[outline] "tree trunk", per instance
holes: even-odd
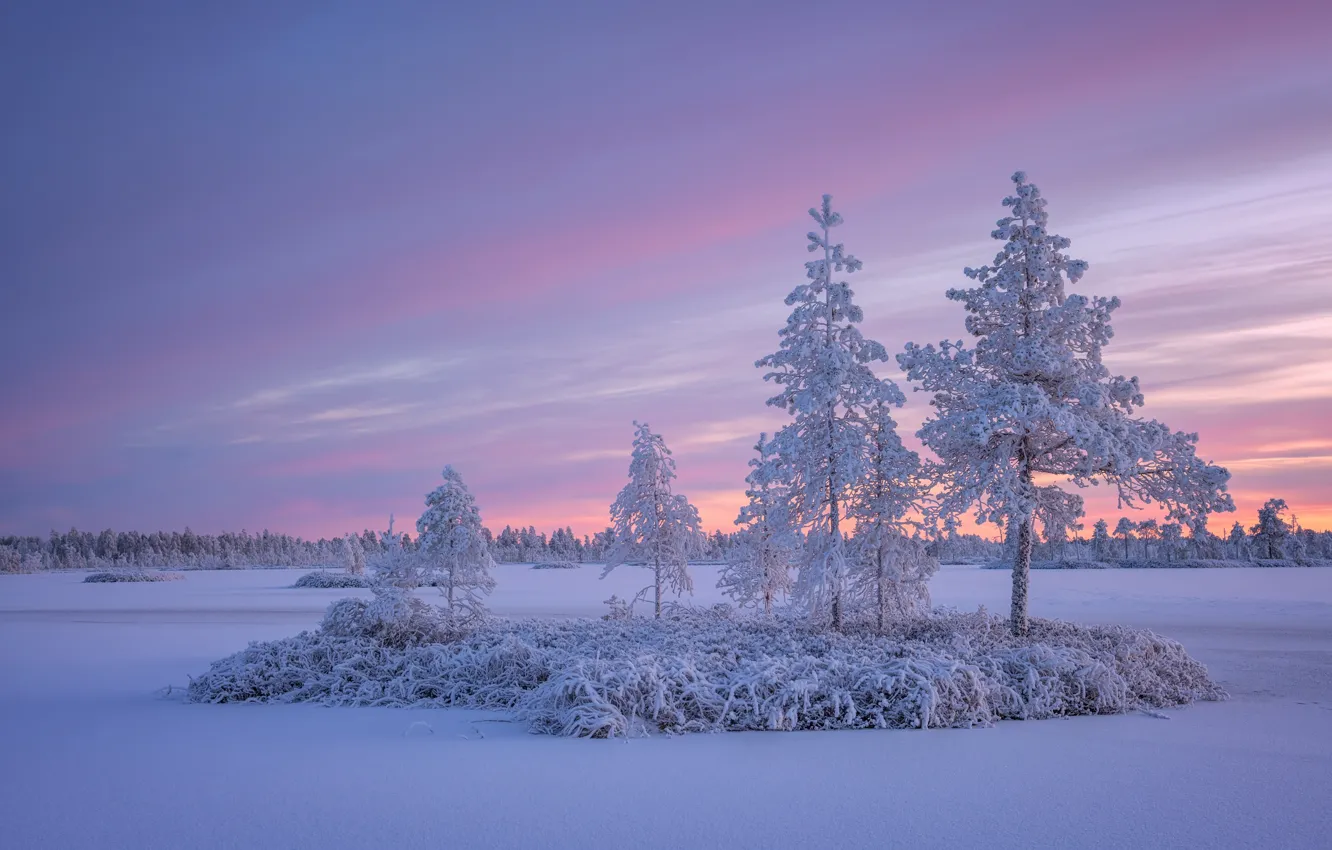
[[[831,534],[829,545],[836,548],[840,545],[840,519],[838,499],[835,487],[835,454],[833,447],[831,423],[830,419],[829,437],[830,459],[830,466],[828,484]],[[833,575],[831,613],[833,630],[838,632],[842,631],[842,574]]]
[[[878,612],[877,611],[878,629],[879,634],[884,631],[885,623],[885,589],[884,585],[885,575],[885,570],[884,559],[882,548],[882,543],[877,549],[877,582],[876,586],[877,590]]]
[[[1032,546],[1032,517],[1026,516],[1021,518],[1018,528],[1017,549],[1012,575],[1011,622],[1014,635],[1022,636],[1028,634],[1028,600],[1029,580]]]
[[[659,560],[654,560],[655,607],[655,618],[660,620],[662,604],[661,601],[662,597],[661,582],[661,568]]]

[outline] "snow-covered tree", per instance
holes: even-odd
[[[1016,192],[1003,202],[1010,212],[991,234],[1003,244],[992,265],[965,270],[975,287],[949,290],[947,298],[963,303],[972,346],[946,340],[938,346],[909,343],[897,359],[910,378],[931,395],[934,412],[917,434],[941,461],[938,488],[944,513],[955,514],[974,508],[977,521],[1011,521],[1018,538],[1012,576],[1011,625],[1017,634],[1027,631],[1028,589],[1034,518],[1045,501],[1056,497],[1059,480],[1079,486],[1104,482],[1116,487],[1122,504],[1161,503],[1171,517],[1234,509],[1226,488],[1229,472],[1196,457],[1197,435],[1172,431],[1162,423],[1133,416],[1144,402],[1137,379],[1113,375],[1102,363],[1102,351],[1112,337],[1111,318],[1119,299],[1070,294],[1065,287],[1080,280],[1088,265],[1065,256],[1070,240],[1048,233],[1045,200],[1021,171],[1012,177]]]
[[[1207,559],[1219,557],[1219,539],[1208,529],[1208,515],[1199,513],[1188,518],[1187,523],[1189,534],[1188,546],[1194,552],[1194,557]]]
[[[888,619],[927,614],[931,605],[926,582],[938,567],[938,560],[926,554],[923,544],[910,538],[910,515],[919,505],[924,488],[919,455],[904,446],[897,432],[891,406],[882,400],[870,406],[865,415],[869,455],[866,473],[851,487],[845,515],[856,524],[850,547],[851,598],[872,612],[880,632]]]
[[[456,617],[476,617],[486,613],[481,598],[493,590],[495,581],[490,572],[495,563],[485,542],[479,509],[459,473],[451,466],[446,466],[442,473],[444,482],[425,497],[426,509],[415,525],[419,534],[418,555],[445,598],[449,614]]]
[[[633,443],[628,482],[609,509],[615,537],[602,578],[616,567],[630,561],[639,562],[653,571],[653,584],[635,596],[635,601],[650,590],[654,592],[654,615],[659,618],[661,614],[663,591],[672,591],[678,595],[693,590],[692,578],[688,569],[688,559],[699,547],[702,535],[697,509],[682,495],[672,493],[672,482],[676,477],[675,463],[661,436],[651,432],[648,424],[635,422],[636,433]]]
[[[1284,556],[1284,546],[1291,533],[1291,524],[1287,522],[1283,515],[1288,509],[1287,503],[1282,499],[1274,498],[1268,500],[1259,511],[1257,523],[1250,529],[1256,554],[1259,558],[1270,559],[1278,559]]]
[[[771,615],[774,603],[788,594],[792,587],[791,572],[796,550],[796,542],[789,533],[785,514],[788,506],[787,488],[778,475],[777,459],[766,434],[761,434],[755,448],[757,456],[749,461],[750,473],[746,478],[748,503],[741,510],[735,524],[741,527],[736,544],[725,553],[725,561],[719,573],[718,587],[741,606],[761,605],[765,615]]]
[[[1150,559],[1152,554],[1152,545],[1160,540],[1160,529],[1156,519],[1146,519],[1137,524],[1137,529],[1138,537],[1142,544],[1143,556],[1144,559]]]
[[[1130,543],[1134,538],[1134,533],[1137,527],[1135,523],[1126,517],[1121,517],[1118,521],[1115,530],[1115,536],[1121,538],[1124,545],[1124,559],[1127,560],[1130,556]]]
[[[1107,521],[1103,518],[1097,520],[1093,527],[1092,546],[1094,558],[1099,561],[1108,560],[1112,554],[1112,542]]]
[[[849,568],[842,525],[853,489],[866,475],[870,464],[867,413],[875,404],[901,405],[905,399],[894,382],[877,378],[868,364],[888,359],[882,344],[864,338],[857,326],[863,316],[846,281],[833,281],[834,273],[859,271],[862,263],[831,240],[831,230],[843,221],[831,207],[831,196],[824,195],[821,208],[809,210],[819,229],[808,234],[808,250],[823,256],[805,264],[808,282],[798,285],[784,300],[794,308],[780,334],[780,350],[757,361],[756,366],[768,370],[764,377],[779,386],[780,392],[767,400],[768,405],[784,409],[794,418],[772,438],[781,473],[789,489],[788,519],[792,532],[804,535],[796,595],[815,618],[827,617],[834,629],[841,629]]]
[[[1066,493],[1056,488],[1047,488],[1040,491],[1034,519],[1040,526],[1042,536],[1050,551],[1051,557],[1058,558],[1063,556],[1065,547],[1069,539],[1069,532],[1082,531],[1083,525],[1078,520],[1083,514],[1083,500],[1079,495]]]
[[[347,572],[356,575],[363,574],[365,567],[365,553],[360,540],[356,535],[352,534],[343,538],[344,554],[344,566]]]
[[[1227,537],[1227,542],[1232,547],[1233,554],[1236,559],[1245,559],[1248,555],[1249,543],[1248,538],[1244,529],[1240,523],[1236,521],[1232,525]]]
[[[1179,555],[1182,544],[1182,525],[1177,522],[1168,522],[1161,525],[1160,532],[1161,549],[1167,561],[1172,561]]]

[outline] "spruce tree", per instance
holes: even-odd
[[[860,271],[862,263],[831,238],[832,229],[842,224],[842,217],[831,208],[831,196],[824,195],[821,207],[809,211],[819,229],[808,234],[808,250],[822,256],[806,264],[806,282],[795,287],[785,300],[794,309],[780,332],[780,349],[755,363],[780,390],[766,402],[789,413],[793,420],[775,434],[772,443],[789,496],[787,519],[792,533],[803,536],[796,595],[816,619],[827,619],[834,629],[841,629],[849,571],[843,526],[854,487],[864,478],[870,466],[869,410],[876,405],[901,405],[905,398],[893,381],[877,378],[868,364],[888,360],[882,344],[864,338],[857,326],[864,316],[847,282],[834,280],[834,274]]]

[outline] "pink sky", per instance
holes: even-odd
[[[1242,522],[1269,496],[1285,497],[1305,526],[1332,528],[1332,241],[1332,6],[1314,2],[1125,2],[1096,11],[1075,3],[976,3],[935,12],[935,4],[704,5],[646,12],[578,4],[554,13],[492,5],[470,12],[237,3],[222,12],[136,13],[129,4],[58,15],[43,5],[16,12],[0,34],[0,66],[12,92],[0,207],[5,309],[0,312],[0,535],[63,528],[271,529],[322,537],[416,515],[446,462],[463,471],[488,522],[598,530],[625,475],[633,419],[649,421],[676,451],[681,485],[711,527],[732,527],[754,438],[783,424],[752,361],[774,349],[788,291],[803,278],[806,209],[830,191],[848,222],[837,234],[866,264],[853,280],[869,334],[890,348],[962,335],[962,311],[942,294],[995,252],[988,237],[1013,170],[1024,168],[1050,200],[1052,224],[1092,266],[1079,290],[1122,297],[1109,367],[1142,378],[1150,416],[1201,435],[1201,453],[1229,467]],[[925,408],[916,396],[899,417],[912,432]],[[1090,515],[1115,515],[1114,499],[1089,499]]]

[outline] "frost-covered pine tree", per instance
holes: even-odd
[[[1274,498],[1268,500],[1258,512],[1258,522],[1251,529],[1253,546],[1258,557],[1265,559],[1278,559],[1284,557],[1284,547],[1291,532],[1291,524],[1286,521],[1283,515],[1289,508],[1284,499]]]
[[[1034,519],[1041,526],[1041,533],[1049,550],[1050,557],[1057,559],[1063,557],[1070,531],[1079,531],[1084,527],[1078,520],[1084,514],[1083,499],[1075,494],[1068,494],[1056,489],[1045,492],[1038,503]]]
[[[725,562],[719,574],[718,587],[741,606],[761,605],[765,616],[771,615],[774,603],[788,594],[792,587],[791,572],[797,547],[786,518],[788,499],[787,488],[778,475],[777,459],[766,434],[761,434],[755,448],[757,456],[749,461],[750,473],[746,478],[748,503],[741,510],[735,524],[742,528],[737,534],[737,542],[726,554]]]
[[[1236,559],[1247,559],[1249,552],[1248,539],[1244,529],[1240,523],[1236,520],[1233,524],[1228,534],[1227,541],[1232,548],[1233,554]]]
[[[1137,527],[1135,523],[1126,517],[1121,517],[1118,521],[1115,530],[1115,536],[1122,539],[1124,548],[1124,554],[1123,559],[1128,560],[1130,556],[1130,542],[1134,537],[1134,533]]]
[[[369,557],[367,564],[371,586],[375,588],[394,587],[407,590],[418,587],[431,579],[426,575],[425,562],[414,552],[408,551],[403,544],[404,535],[394,531],[395,518],[391,513],[387,531],[380,533],[380,550]]]
[[[1093,534],[1091,542],[1094,558],[1099,561],[1107,560],[1111,555],[1111,540],[1107,521],[1103,518],[1097,520],[1093,527]]]
[[[1172,431],[1162,423],[1133,415],[1145,403],[1137,379],[1113,375],[1102,363],[1102,351],[1112,337],[1111,320],[1118,298],[1089,297],[1065,291],[1082,277],[1087,263],[1065,256],[1070,240],[1047,232],[1046,201],[1021,171],[1013,175],[1014,193],[1003,201],[1010,212],[991,234],[1003,244],[992,265],[964,271],[976,286],[948,291],[947,298],[962,303],[973,344],[945,341],[938,346],[909,343],[897,359],[910,378],[931,395],[934,412],[917,434],[941,461],[939,490],[945,512],[957,514],[974,508],[977,520],[1012,522],[1018,540],[1012,579],[1011,625],[1018,635],[1027,631],[1028,589],[1034,518],[1047,500],[1066,497],[1050,479],[1082,485],[1105,482],[1117,488],[1122,504],[1161,503],[1171,517],[1234,509],[1226,488],[1229,472],[1196,457],[1197,435]]]
[[[834,273],[859,271],[862,263],[831,239],[831,230],[843,221],[831,207],[831,196],[824,195],[821,208],[809,210],[819,229],[808,234],[808,250],[822,256],[805,264],[808,282],[798,285],[785,299],[794,309],[781,331],[780,350],[756,362],[757,367],[769,370],[764,377],[781,388],[766,404],[786,410],[794,419],[775,434],[772,442],[789,492],[788,519],[792,532],[804,534],[796,595],[815,618],[827,618],[834,629],[841,629],[848,578],[848,565],[843,526],[852,489],[868,473],[870,444],[867,412],[877,404],[901,406],[905,398],[893,381],[877,378],[868,364],[888,359],[882,344],[864,338],[857,327],[863,316],[846,281],[833,281]]]
[[[419,535],[417,556],[445,597],[449,615],[465,618],[481,616],[486,612],[481,598],[489,594],[496,585],[490,571],[495,565],[485,540],[479,509],[459,473],[451,466],[446,466],[442,473],[444,482],[425,497],[426,510],[415,524]]]
[[[675,463],[661,436],[651,432],[648,424],[635,422],[636,433],[633,443],[629,472],[630,479],[609,509],[615,537],[602,578],[618,566],[630,561],[639,561],[653,572],[653,584],[635,596],[635,601],[651,590],[654,594],[654,616],[661,617],[663,591],[673,591],[676,595],[693,590],[687,559],[698,550],[702,537],[701,525],[697,509],[682,495],[672,493],[672,482],[676,477]]]
[[[343,537],[344,557],[344,564],[346,571],[354,575],[359,575],[363,573],[365,568],[365,553],[359,537],[353,533]]]
[[[1144,560],[1151,560],[1153,544],[1160,541],[1160,527],[1155,519],[1146,519],[1137,524],[1137,534],[1142,546]]]
[[[1219,540],[1208,528],[1208,517],[1205,513],[1188,518],[1188,526],[1190,531],[1189,544],[1197,558],[1209,559],[1217,557]]]
[[[1168,522],[1161,525],[1160,532],[1161,549],[1167,561],[1173,561],[1178,554],[1182,546],[1182,525],[1177,522]]]
[[[867,410],[866,419],[869,454],[866,474],[851,487],[846,514],[856,525],[849,558],[851,598],[871,612],[880,632],[888,619],[922,615],[930,611],[930,599],[926,583],[938,567],[937,560],[927,554],[922,543],[911,538],[909,517],[918,504],[925,488],[918,454],[903,446],[888,402],[878,401]]]

